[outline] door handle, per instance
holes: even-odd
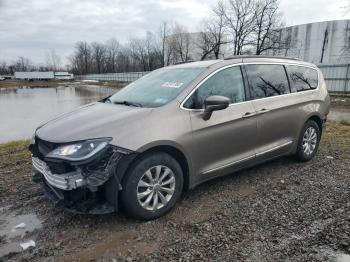
[[[255,111],[254,113],[250,112],[246,112],[242,117],[243,118],[247,118],[255,116],[256,115]]]
[[[271,111],[271,110],[264,108],[257,112],[258,115],[263,114],[264,114]]]

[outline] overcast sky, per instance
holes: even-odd
[[[72,53],[75,42],[82,40],[87,41],[98,41],[103,42],[113,37],[122,42],[132,37],[144,35],[147,30],[156,31],[162,21],[174,21],[187,26],[193,31],[197,28],[199,21],[207,15],[217,0],[79,0],[0,0],[0,61],[13,61],[20,56],[29,57],[34,63],[45,63],[45,54],[53,48],[65,63],[67,56]],[[287,25],[291,25],[328,20],[341,19],[349,19],[350,15],[345,15],[341,7],[346,6],[349,0],[280,0],[283,14]]]

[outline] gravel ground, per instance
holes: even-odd
[[[36,247],[23,252],[8,254],[0,259],[5,261],[165,261],[313,261],[340,261],[340,256],[348,260],[350,251],[350,126],[334,122],[329,122],[316,158],[306,163],[299,163],[291,157],[286,157],[206,183],[187,193],[182,200],[169,214],[155,221],[141,222],[129,219],[120,214],[101,216],[88,216],[74,215],[54,209],[52,203],[45,199],[38,187],[31,182],[30,161],[29,155],[25,150],[27,141],[23,141],[0,147],[0,207],[10,206],[8,210],[17,215],[35,213],[42,222],[42,227],[36,231]],[[0,247],[7,241],[0,237]]]

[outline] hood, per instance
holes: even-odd
[[[131,124],[143,119],[152,112],[153,108],[143,108],[105,103],[95,102],[97,103],[88,104],[73,111],[62,115],[48,122],[37,129],[36,134],[40,139],[56,143],[63,143],[89,139],[95,138],[110,137],[114,139],[118,136],[118,133],[125,133],[125,132]]]

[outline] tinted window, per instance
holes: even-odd
[[[215,74],[202,84],[187,101],[184,105],[185,108],[200,109],[204,108],[204,101],[207,97],[211,96],[216,95],[224,96],[230,99],[230,103],[234,103],[241,102],[245,100],[245,94],[243,80],[241,70],[239,66],[235,66],[220,71]]]
[[[168,102],[172,100],[202,72],[206,69],[204,68],[165,68],[156,70],[135,81],[128,85],[112,96],[108,101],[115,103],[125,101],[132,103],[139,104],[145,107],[158,107],[168,103]]]
[[[288,81],[285,71],[284,67],[281,65],[246,65],[245,67],[247,72],[248,78],[250,84],[250,88],[251,94],[255,99],[280,95],[290,93]]]
[[[318,84],[318,74],[316,70],[310,68],[298,66],[286,66],[287,71],[289,78],[292,90],[298,92],[317,88]]]

